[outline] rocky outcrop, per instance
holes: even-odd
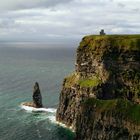
[[[64,79],[62,91],[60,95],[60,101],[59,106],[57,110],[57,120],[67,125],[72,127],[76,132],[76,140],[121,140],[125,139],[140,140],[140,56],[140,35],[131,35],[127,36],[125,35],[111,36],[104,35],[106,36],[87,36],[83,38],[77,50],[76,69],[74,73]]]
[[[38,82],[36,82],[33,89],[33,97],[32,95],[33,99],[33,102],[27,102],[21,104],[27,106],[38,108],[39,108],[43,107],[42,102],[42,98],[39,86]]]
[[[34,86],[33,95],[33,102],[37,108],[43,107],[42,102],[42,98],[39,86],[40,85],[36,82]]]

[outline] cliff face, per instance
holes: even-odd
[[[137,140],[140,139],[140,35],[124,36],[104,36],[87,36],[83,38],[77,50],[76,69],[74,73],[64,79],[62,91],[60,95],[60,101],[59,106],[57,110],[57,120],[67,125],[72,127],[76,132],[76,140],[98,140],[131,139]]]

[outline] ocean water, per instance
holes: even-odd
[[[23,44],[25,43],[12,44],[0,44],[0,140],[74,140],[74,134],[68,129],[57,124],[55,120],[56,109],[59,101],[59,95],[61,91],[62,83],[65,76],[74,71],[75,52],[75,48],[43,48],[41,44],[37,44],[38,48],[32,48],[34,44]],[[42,95],[43,101],[44,106],[48,108],[48,111],[40,112],[34,112],[25,110],[20,106],[22,102],[31,101],[32,99],[32,94],[33,86],[36,81],[39,82]]]

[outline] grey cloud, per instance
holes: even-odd
[[[124,6],[126,5],[122,3],[118,3],[118,6],[122,8],[126,7]]]
[[[133,9],[132,10],[132,11],[137,12],[139,12],[140,10],[139,8],[135,8]]]
[[[44,8],[42,7],[46,8],[55,6],[61,4],[68,3],[74,0],[19,0],[21,1],[17,0],[9,0],[11,1],[7,0],[3,0],[5,1],[1,1],[0,4],[0,10],[4,11],[9,10],[16,10],[23,9],[38,8],[40,7]]]
[[[8,28],[17,27],[17,24],[16,26],[15,20],[7,18],[3,18],[5,19],[0,19],[0,28]]]
[[[28,0],[26,4],[25,5],[25,0],[24,1],[24,2],[18,4],[18,7],[23,8],[24,10],[24,8],[28,9],[31,8],[42,7],[46,8],[47,7],[51,7],[61,4],[63,4],[71,2],[73,0]]]

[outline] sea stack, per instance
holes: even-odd
[[[33,93],[32,98],[33,96],[33,101],[31,102],[25,102],[20,105],[22,105],[35,108],[42,108],[43,107],[42,102],[42,98],[39,86],[38,82],[36,82],[33,88]]]
[[[39,86],[38,82],[36,82],[33,89],[33,102],[36,107],[39,108],[43,107],[42,102],[42,98]]]

